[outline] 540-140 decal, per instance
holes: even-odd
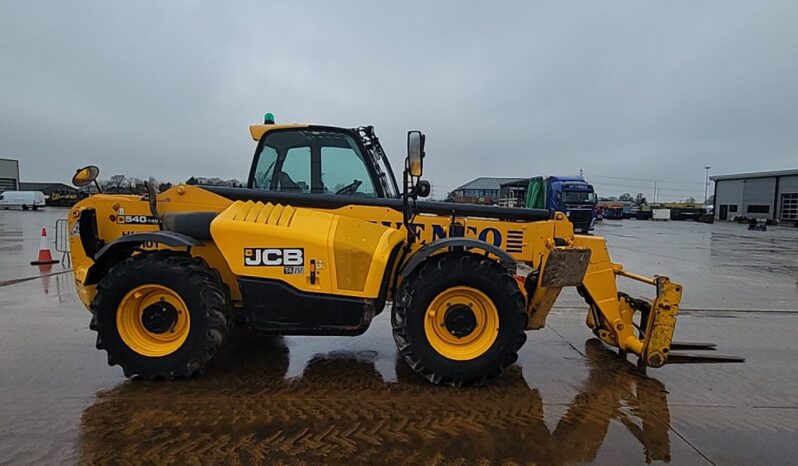
[[[116,224],[137,225],[156,225],[160,223],[160,221],[157,217],[144,215],[116,215]]]

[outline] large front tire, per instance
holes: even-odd
[[[455,385],[478,385],[501,374],[502,370],[517,360],[517,352],[526,340],[525,328],[527,321],[523,295],[512,275],[495,262],[479,255],[468,253],[447,253],[432,257],[402,283],[397,292],[392,313],[393,334],[398,349],[409,366],[433,383]]]
[[[97,294],[92,304],[93,314],[91,328],[97,332],[97,348],[107,351],[109,365],[120,365],[126,377],[139,376],[149,380],[188,377],[202,370],[205,365],[217,352],[228,332],[228,312],[230,305],[227,292],[218,275],[201,259],[175,252],[155,252],[135,255],[115,265],[99,283]]]

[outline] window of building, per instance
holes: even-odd
[[[747,213],[768,214],[769,212],[769,205],[748,205],[747,208]]]
[[[738,206],[736,205],[729,205],[728,210],[729,208],[729,212],[734,213],[736,213],[738,209],[737,210]]]
[[[786,193],[781,195],[781,220],[794,220],[798,221],[798,193]]]

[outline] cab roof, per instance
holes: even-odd
[[[308,124],[300,124],[295,123],[291,124],[266,124],[250,125],[250,132],[253,140],[258,141],[262,138],[264,134],[271,131],[283,129],[304,128],[312,126]]]

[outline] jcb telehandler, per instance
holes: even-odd
[[[265,124],[250,126],[252,137],[258,141],[246,188],[178,185],[160,193],[152,179],[145,196],[98,193],[76,204],[69,214],[70,241],[78,296],[93,315],[90,327],[97,332],[97,348],[107,351],[109,364],[122,366],[125,375],[154,379],[170,379],[200,372],[221,346],[233,321],[242,321],[259,332],[284,335],[359,335],[391,301],[391,320],[396,346],[410,367],[433,383],[478,384],[497,375],[516,360],[528,330],[541,329],[562,287],[576,287],[588,304],[587,324],[604,343],[637,355],[642,366],[660,367],[667,362],[683,287],[663,276],[649,278],[630,273],[610,259],[604,238],[574,234],[572,225],[561,212],[419,201],[430,193],[430,183],[421,180],[425,135],[410,130],[402,183],[399,187],[372,126],[353,129],[297,124],[276,124],[269,118]],[[657,290],[653,301],[631,298],[616,289],[616,277],[625,277],[651,284]],[[82,187],[96,181],[98,168],[90,166],[77,171],[72,182]]]

